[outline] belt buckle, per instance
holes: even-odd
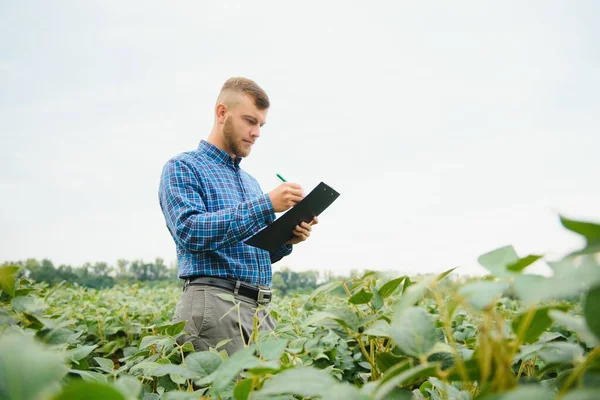
[[[272,294],[271,290],[267,290],[260,288],[258,290],[257,302],[260,304],[266,304],[270,303]]]

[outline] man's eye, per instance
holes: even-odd
[[[249,124],[253,125],[256,124],[256,121],[252,120],[253,119],[246,118],[246,120]]]

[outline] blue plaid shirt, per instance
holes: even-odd
[[[163,169],[159,189],[159,202],[166,221],[166,225],[175,241],[178,261],[178,277],[183,278],[200,275],[239,279],[250,284],[270,286],[272,276],[271,265],[292,252],[292,245],[284,245],[274,253],[247,245],[242,242],[276,219],[269,195],[263,193],[256,179],[239,167],[241,158],[233,159],[229,154],[203,139],[197,150],[179,154],[168,161]]]

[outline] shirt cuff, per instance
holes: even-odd
[[[254,209],[258,218],[262,220],[268,224],[274,221],[275,217],[274,210],[272,203],[268,194],[263,194],[257,198],[257,202]]]

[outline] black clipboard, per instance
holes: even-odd
[[[293,231],[295,226],[303,222],[310,222],[314,216],[318,216],[336,200],[340,194],[325,183],[321,182],[306,196],[302,200],[280,217],[244,242],[246,244],[273,252],[280,248],[286,242],[294,236]]]

